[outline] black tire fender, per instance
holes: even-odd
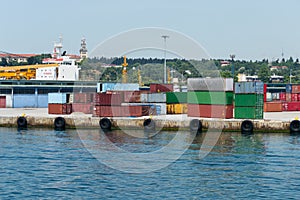
[[[290,127],[288,128],[290,128],[290,132],[296,133],[294,132],[300,132],[300,121],[298,120],[294,120],[290,123]]]
[[[151,131],[149,130],[154,131],[156,129],[156,125],[154,120],[149,118],[147,119],[145,119],[143,123],[144,129],[144,130],[148,130]]]
[[[27,119],[25,117],[21,116],[22,117],[18,117],[17,122],[18,128],[27,128]]]
[[[57,130],[65,130],[65,127],[66,123],[64,118],[62,117],[57,117],[56,119],[55,117],[54,124],[54,128]]]
[[[202,132],[202,123],[201,121],[197,119],[194,119],[190,121],[189,127],[191,132]]]
[[[103,130],[111,130],[112,123],[111,122],[108,118],[102,118],[99,122],[100,128]]]
[[[252,133],[253,131],[254,126],[252,121],[250,120],[244,120],[241,125],[241,132],[244,133]]]

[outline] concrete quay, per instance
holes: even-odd
[[[0,108],[0,126],[11,127],[17,127],[17,121],[19,116],[25,116],[29,127],[42,127],[53,128],[55,118],[60,117],[64,117],[66,124],[66,128],[100,128],[99,123],[101,118],[92,116],[91,114],[75,113],[68,115],[48,115],[48,108]],[[152,116],[151,118],[155,123],[157,129],[172,130],[189,130],[190,122],[193,119],[199,119],[202,123],[203,129],[216,129],[224,131],[241,131],[241,123],[245,120],[241,119],[219,119],[201,118],[189,117],[184,114],[182,115],[166,115]],[[288,132],[291,120],[298,119],[300,112],[264,112],[264,120],[252,120],[254,127],[254,132]],[[144,120],[149,118],[149,116],[145,116],[143,117],[119,117],[109,118],[114,128],[129,129],[143,129]]]

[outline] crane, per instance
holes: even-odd
[[[124,56],[124,60],[122,66],[123,66],[122,75],[122,83],[127,83],[127,69],[126,68],[128,65],[126,58],[126,56]]]

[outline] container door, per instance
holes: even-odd
[[[0,108],[6,108],[6,96],[0,96]]]

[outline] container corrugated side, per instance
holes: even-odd
[[[215,118],[221,118],[226,119],[233,118],[233,105],[209,105],[199,104],[201,105],[195,104],[188,104],[188,116],[192,117],[196,117]]]
[[[239,94],[235,94],[235,106],[241,107],[245,107],[260,106],[258,105],[262,106],[264,102],[264,95],[262,94],[247,94],[237,93]]]
[[[187,96],[188,103],[195,104],[210,104],[210,105],[214,104],[225,105],[229,105],[233,104],[233,92],[224,92],[210,91],[212,92],[206,91],[198,91],[196,92],[188,92],[188,98]]]
[[[183,103],[187,103],[187,92],[167,92],[166,95],[166,100],[167,104],[172,104],[176,103],[174,104]]]
[[[235,91],[236,95],[238,93],[252,93],[263,94],[264,92],[264,83],[262,82],[239,82],[235,83]]]
[[[263,119],[264,107],[262,106],[259,106],[255,107],[235,107],[234,110],[234,118],[237,119]]]
[[[67,94],[65,93],[48,93],[48,103],[53,104],[63,104],[67,103]]]
[[[187,104],[167,104],[167,114],[187,114]]]
[[[283,108],[282,110],[282,102],[266,102],[264,105],[265,109],[264,107],[265,112],[282,112]]]
[[[188,81],[187,87],[188,91],[233,91],[233,80],[232,78],[228,78],[224,79],[225,78],[189,78]]]

